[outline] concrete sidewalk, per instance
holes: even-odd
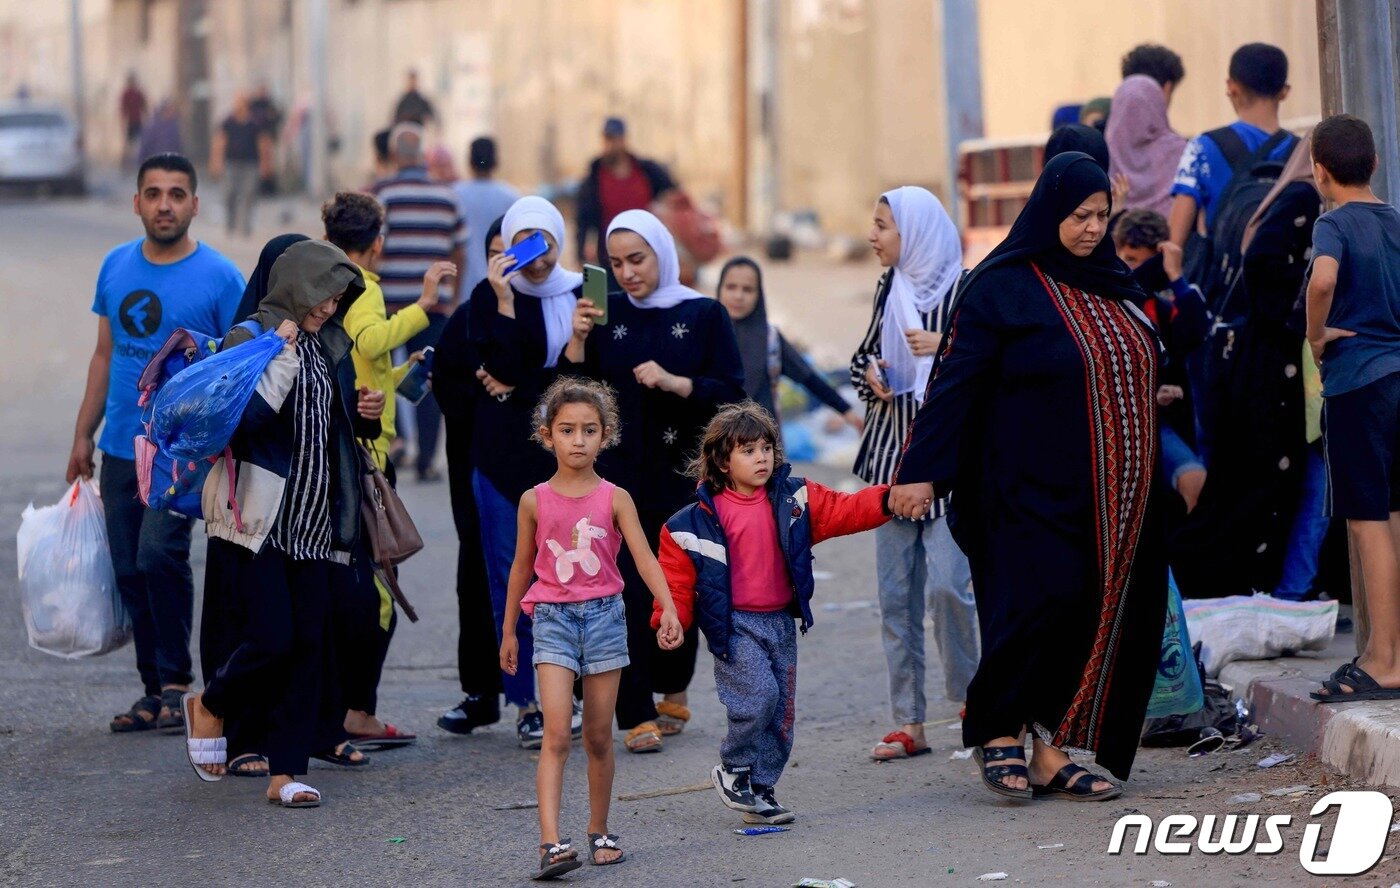
[[[1308,696],[1336,669],[1356,656],[1354,633],[1337,634],[1326,651],[1270,660],[1235,661],[1223,667],[1219,679],[1250,706],[1257,724],[1268,735],[1308,753],[1352,778],[1368,784],[1400,787],[1400,701],[1319,704]]]

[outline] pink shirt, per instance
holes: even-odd
[[[535,543],[537,551],[534,569],[536,579],[522,600],[522,610],[532,616],[535,602],[572,603],[607,597],[621,592],[624,585],[617,564],[621,538],[613,519],[613,485],[603,479],[594,491],[582,497],[570,497],[557,493],[546,482],[535,486],[537,506]]]
[[[793,601],[794,591],[779,543],[773,509],[764,488],[749,496],[743,496],[731,489],[725,489],[714,499],[720,523],[726,538],[733,608],[740,611],[757,612],[774,612],[784,610]]]

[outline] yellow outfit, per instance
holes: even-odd
[[[390,353],[430,325],[425,311],[416,304],[409,305],[388,318],[378,274],[360,268],[367,286],[345,315],[344,326],[354,343],[352,354],[356,375],[356,384],[385,392],[387,396],[381,420],[382,435],[369,447],[380,470],[385,470],[389,450],[395,437],[395,390],[410,368],[409,362],[394,368]]]
[[[425,311],[415,303],[401,309],[391,318],[387,316],[379,275],[361,268],[366,287],[347,312],[343,321],[344,327],[353,340],[352,358],[356,373],[356,385],[386,392],[386,399],[381,418],[381,436],[367,446],[380,470],[385,470],[389,451],[395,436],[395,390],[412,365],[407,363],[394,368],[391,356],[392,351],[429,326],[429,319]],[[388,631],[393,605],[392,600],[386,589],[376,576],[375,584],[380,594],[380,628]]]

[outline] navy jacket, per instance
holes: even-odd
[[[712,655],[728,660],[733,609],[727,543],[711,491],[702,483],[698,491],[698,501],[680,510],[668,520],[662,532],[659,558],[681,622],[687,628],[696,623],[704,633]],[[804,634],[814,621],[810,605],[814,590],[812,546],[826,539],[873,529],[890,519],[884,505],[888,485],[872,486],[853,494],[841,494],[807,479],[791,476],[791,464],[781,464],[767,485],[768,498],[774,510],[778,539],[794,589],[788,612],[801,620]],[[660,607],[654,606],[653,627],[659,626]]]

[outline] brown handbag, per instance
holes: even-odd
[[[362,444],[357,444],[361,461],[362,513],[377,577],[383,582],[406,616],[413,622],[418,622],[418,616],[398,585],[395,566],[424,548],[424,543],[400,497]]]

